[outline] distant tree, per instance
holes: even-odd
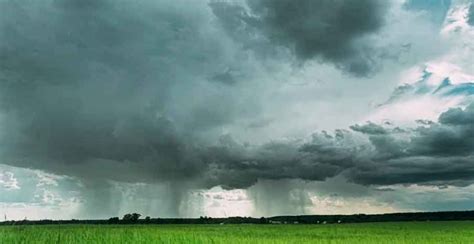
[[[132,213],[132,218],[130,219],[134,222],[135,222],[140,218],[141,214],[137,213]]]
[[[120,221],[119,217],[112,217],[108,219],[108,223],[113,224],[119,223]]]
[[[128,213],[124,215],[122,219],[122,220],[127,221],[131,221],[132,219],[132,214]]]
[[[125,222],[137,222],[141,215],[142,214],[136,213],[128,213],[124,215],[122,219]]]
[[[146,216],[145,219],[146,222],[150,222],[151,219],[150,216]]]

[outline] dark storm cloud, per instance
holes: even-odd
[[[454,185],[467,185],[474,180],[474,128],[472,119],[474,118],[474,103],[464,109],[453,108],[440,115],[439,122],[434,122],[410,129],[388,128],[370,122],[364,125],[355,125],[350,127],[356,132],[361,133],[364,137],[359,137],[354,132],[339,130],[332,135],[325,132],[314,134],[310,140],[305,142],[299,141],[275,142],[256,147],[241,145],[228,136],[222,139],[220,146],[209,148],[206,161],[210,163],[206,178],[206,183],[210,186],[219,184],[231,188],[244,188],[253,185],[260,179],[300,179],[312,181],[321,181],[333,176],[340,175],[355,183],[368,185],[415,184]]]
[[[169,111],[177,102],[189,99],[186,95],[175,94],[185,86],[191,87],[198,82],[200,77],[212,74],[214,63],[201,60],[212,60],[219,62],[218,56],[219,48],[200,26],[205,12],[181,8],[178,3],[154,1],[95,1],[55,0],[38,2],[0,1],[0,34],[0,106],[2,117],[2,155],[5,163],[42,169],[59,173],[86,177],[133,181],[157,179],[178,179],[191,177],[204,168],[188,142],[186,129],[176,125],[172,117],[178,117],[182,114],[192,114],[185,120],[195,124],[192,129],[198,130],[210,123],[218,124],[224,121],[201,116],[199,111]],[[225,116],[228,120],[231,109],[227,108]],[[226,99],[220,101],[220,106],[226,107]],[[220,113],[212,113],[216,119]]]
[[[365,168],[354,168],[351,172],[350,179],[359,184],[374,185],[409,184],[446,185],[452,185],[465,186],[471,184],[474,179],[473,175],[474,171],[472,164],[474,156],[460,157],[455,156],[448,157],[414,156],[416,157],[404,157],[387,160],[382,163],[373,163]]]
[[[298,141],[280,142],[273,142],[255,147],[242,145],[236,142],[230,136],[223,137],[219,146],[209,148],[208,154],[209,171],[206,177],[206,184],[211,186],[220,184],[225,187],[232,188],[243,188],[251,186],[260,179],[299,179],[320,181],[338,174],[348,167],[352,165],[358,154],[362,154],[363,148],[358,148],[354,147],[352,135],[348,131],[338,130],[334,135],[330,135],[324,132],[313,134],[309,142],[303,143]]]
[[[286,47],[294,53],[297,58],[304,61],[316,58],[331,62],[341,69],[356,75],[367,75],[377,67],[376,58],[372,53],[376,52],[364,41],[363,37],[377,32],[383,25],[387,2],[370,0],[356,1],[346,1],[342,0],[334,1],[325,0],[321,1],[259,0],[257,1],[247,1],[250,11],[239,5],[225,2],[215,1],[210,4],[214,13],[219,19],[224,29],[226,29],[234,39],[243,42],[245,46],[268,53],[268,47],[265,48],[265,42],[275,45]]]
[[[458,184],[465,185],[473,181],[474,161],[474,103],[464,109],[456,108],[451,109],[440,115],[438,123],[430,123],[416,128],[410,131],[407,138],[397,138],[395,134],[375,135],[369,135],[371,143],[376,149],[368,161],[364,162],[349,170],[349,177],[356,182],[366,184],[386,184],[409,183]]]
[[[473,128],[474,105],[461,109],[452,109],[441,115],[438,122],[406,130],[388,129],[386,125],[371,124],[351,126],[352,131],[337,129],[334,133],[320,132],[305,140],[273,141],[259,145],[236,142],[231,136],[224,136],[216,142],[211,130],[230,124],[240,116],[251,114],[259,107],[243,98],[246,92],[236,93],[240,74],[224,62],[225,53],[212,28],[206,25],[211,22],[209,9],[168,1],[88,1],[56,0],[52,1],[32,1],[25,4],[15,1],[0,1],[0,80],[1,148],[2,163],[91,179],[99,185],[109,180],[135,182],[165,181],[182,183],[192,182],[193,187],[209,187],[220,185],[229,188],[246,188],[261,179],[300,179],[316,181],[339,175],[361,184],[431,183],[458,184],[472,180]],[[377,31],[382,24],[383,8],[380,1],[262,1],[249,2],[250,14],[242,7],[219,2],[211,3],[212,10],[226,28],[237,36],[248,32],[248,28],[265,37],[269,42],[290,48],[299,59],[323,58],[353,73],[364,74],[368,64],[359,38]],[[259,37],[245,39],[248,46],[260,45]],[[234,108],[236,103],[243,107],[242,111]]]
[[[464,110],[460,108],[455,108],[451,109],[444,113],[439,117],[439,121],[441,124],[454,125],[470,125],[474,124],[474,110],[473,105],[470,105]]]

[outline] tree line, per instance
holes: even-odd
[[[401,213],[377,214],[332,215],[310,215],[288,216],[280,216],[255,218],[251,217],[237,217],[215,218],[204,216],[197,218],[152,218],[148,216],[141,218],[142,215],[138,213],[127,213],[122,218],[116,217],[112,217],[108,219],[90,220],[78,220],[74,219],[70,220],[26,220],[12,221],[14,220],[0,222],[0,225],[45,224],[322,224],[376,222],[392,222],[415,221],[447,221],[474,220],[474,211],[446,211],[444,212],[423,212]]]

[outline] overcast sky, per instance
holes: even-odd
[[[290,214],[341,214],[474,209],[474,3],[470,0],[234,0],[140,0],[0,0],[0,213],[10,219],[106,218],[136,211],[153,217],[240,216],[266,216]]]

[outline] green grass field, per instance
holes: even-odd
[[[474,243],[474,222],[464,221],[466,222],[425,222],[391,223],[340,224],[322,225],[129,225],[112,226],[104,225],[70,225],[60,226],[56,225],[44,226],[6,226],[0,227],[0,244],[21,243],[27,244],[38,243],[46,244],[61,243],[82,243],[86,244],[103,243],[187,243],[316,243],[447,243]]]

